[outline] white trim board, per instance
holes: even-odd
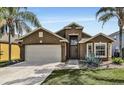
[[[88,51],[89,53],[89,49],[88,46],[91,45],[91,50],[93,53],[93,43],[87,43],[87,53],[86,51],[87,58],[89,56]]]

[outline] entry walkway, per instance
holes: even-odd
[[[69,59],[71,60],[69,60],[65,63],[61,63],[57,65],[56,65],[55,69],[79,69],[79,60]]]

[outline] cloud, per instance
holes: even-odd
[[[96,19],[92,17],[87,18],[83,18],[82,16],[82,18],[81,17],[77,18],[49,18],[41,22],[44,23],[50,23],[48,24],[53,23],[58,23],[71,22],[82,22],[91,21],[95,21]]]

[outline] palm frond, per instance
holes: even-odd
[[[2,26],[0,29],[0,33],[3,34],[4,34],[5,30],[5,26]]]
[[[24,22],[21,23],[21,24],[24,30],[28,33],[32,31],[32,29]]]
[[[23,35],[23,32],[27,32],[27,33],[33,30],[24,22],[22,21],[16,21],[15,28],[16,28],[16,32],[20,35]]]
[[[6,32],[5,33],[11,32],[9,33],[13,36],[16,34],[14,33],[19,33],[17,34],[21,35],[25,32],[30,32],[31,30],[31,29],[27,24],[31,25],[30,24],[37,27],[40,27],[41,25],[35,14],[26,10],[28,9],[25,7],[3,7],[1,8],[0,6],[0,29],[1,27],[0,33]],[[3,27],[4,25],[4,29],[3,31]],[[5,21],[5,22],[3,21],[4,19]]]
[[[99,16],[98,22],[103,22],[102,26],[103,28],[103,26],[107,21],[116,16],[117,15],[115,15],[112,13],[107,13],[105,14],[100,17]]]
[[[96,19],[100,14],[104,13],[108,13],[107,12],[111,13],[117,10],[115,9],[117,8],[111,7],[103,7],[99,9],[96,14]]]
[[[0,19],[0,28],[6,24],[6,20],[5,20],[1,18]]]
[[[27,11],[23,11],[25,12],[20,12],[18,15],[23,21],[31,23],[32,25],[37,27],[41,27],[41,25],[39,21],[34,13]]]
[[[4,34],[6,29],[6,25],[3,25],[0,29],[0,37],[1,39]]]
[[[21,33],[22,35],[23,30],[21,25],[21,21],[17,20],[15,22],[15,26],[17,34],[20,36]]]

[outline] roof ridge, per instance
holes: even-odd
[[[113,39],[107,35],[103,33],[99,32],[101,33],[99,33],[94,36],[83,42],[84,43],[100,35],[102,35],[111,40],[114,41],[114,39]],[[81,43],[83,43],[81,41],[82,39],[78,42]]]
[[[33,31],[27,34],[20,38],[19,39],[19,40],[24,38],[37,31],[41,29],[45,30],[45,31],[54,35],[59,38],[63,39],[64,40],[68,40],[60,36],[55,33],[54,33],[51,31],[43,27],[40,27],[33,30]]]
[[[59,30],[54,33],[57,33],[63,30],[67,27],[73,24],[75,24],[83,28],[85,28],[83,26],[78,24],[79,23],[73,22],[70,23]]]

